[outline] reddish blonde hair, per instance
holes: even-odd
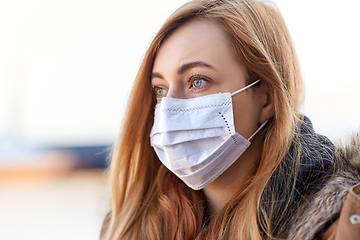
[[[259,220],[261,195],[272,174],[284,157],[293,138],[294,127],[299,116],[298,109],[302,102],[303,91],[302,79],[296,54],[287,28],[279,11],[272,4],[253,0],[194,0],[184,5],[169,17],[153,40],[145,55],[135,80],[120,136],[113,150],[110,171],[112,191],[112,212],[106,233],[101,239],[249,239],[255,240],[271,235],[272,229],[266,218],[260,225]],[[205,231],[202,227],[204,212],[204,197],[201,191],[194,191],[189,188],[161,164],[150,144],[149,134],[153,123],[155,101],[150,87],[150,76],[156,53],[162,43],[171,33],[184,24],[195,19],[205,19],[217,23],[223,30],[232,48],[235,58],[247,67],[249,75],[249,82],[259,78],[268,86],[274,105],[274,116],[269,123],[264,139],[261,157],[254,171],[255,175],[243,190],[238,193],[216,216],[212,217]]]

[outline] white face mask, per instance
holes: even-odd
[[[222,93],[187,99],[179,99],[163,97],[160,103],[156,105],[154,123],[150,136],[152,145],[162,163],[190,187],[195,190],[202,189],[228,169],[251,144],[250,139],[254,136],[264,127],[267,122],[263,123],[248,140],[236,132],[234,122],[232,100],[232,96],[243,91],[259,82],[259,79],[251,84],[233,93]]]

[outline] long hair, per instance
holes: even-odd
[[[298,109],[302,103],[303,93],[303,83],[295,50],[286,26],[281,15],[274,5],[263,1],[247,0],[194,0],[182,6],[168,18],[151,43],[145,55],[135,80],[120,136],[114,148],[110,168],[110,175],[112,190],[112,209],[102,239],[261,239],[272,236],[274,232],[271,224],[272,216],[278,214],[270,209],[264,210],[260,204],[264,190],[271,177],[284,158],[294,137],[295,128],[300,116]],[[274,106],[274,117],[269,121],[263,141],[261,157],[254,169],[254,175],[243,189],[227,203],[217,215],[210,218],[206,226],[204,226],[206,207],[202,191],[193,191],[161,164],[150,144],[149,134],[153,123],[155,102],[150,85],[150,76],[157,51],[165,39],[178,28],[195,19],[205,19],[218,24],[223,31],[232,49],[235,59],[246,66],[250,82],[262,78],[262,83],[267,84]]]

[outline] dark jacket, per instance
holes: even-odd
[[[288,234],[287,239],[303,240],[310,239],[349,240],[360,240],[360,135],[358,134],[345,146],[341,147],[337,146],[335,153],[335,166],[337,169],[320,190],[312,196],[305,210],[296,220],[292,225]]]
[[[283,215],[283,219],[275,224],[281,228],[284,224],[286,231],[280,228],[279,233],[286,232],[286,235],[280,234],[279,239],[304,240],[322,239],[341,240],[360,240],[360,134],[354,136],[351,141],[342,147],[334,146],[327,138],[315,133],[309,120],[306,117],[299,131],[299,135],[304,144],[308,145],[307,151],[301,153],[302,159],[301,170],[299,174],[294,177],[291,165],[291,159],[296,152],[295,148],[290,147],[287,158],[280,167],[274,174],[264,193],[262,201],[264,206],[268,206],[274,194],[274,187],[276,192],[280,193],[275,202],[271,207],[276,207],[279,212],[283,211],[283,204],[290,204]],[[296,195],[290,202],[286,202],[286,196],[280,187],[287,185],[287,181],[294,182]],[[109,223],[110,213],[104,220],[101,236],[103,235]]]

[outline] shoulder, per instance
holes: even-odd
[[[358,184],[351,188],[344,203],[338,220],[330,226],[330,228],[322,234],[322,239],[331,240],[349,239],[347,240],[355,239],[359,239],[360,233],[360,184]]]
[[[336,157],[336,170],[333,175],[319,191],[310,198],[304,211],[292,224],[288,233],[288,239],[357,239],[360,234],[360,207],[360,134],[356,134],[349,143],[341,147],[337,146]],[[352,238],[350,236],[357,236]]]

